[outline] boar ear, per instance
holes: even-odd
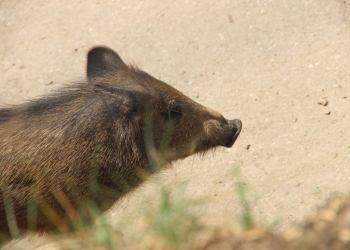
[[[95,47],[90,50],[88,54],[87,67],[87,75],[88,79],[91,79],[100,77],[106,73],[110,71],[123,69],[127,68],[126,64],[125,64],[117,53],[110,49],[106,47]]]

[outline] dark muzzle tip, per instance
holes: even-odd
[[[238,137],[242,129],[242,124],[241,120],[237,119],[233,119],[235,120],[227,120],[228,124],[232,129],[234,134],[233,135],[230,141],[227,146],[227,147],[231,147],[234,143]]]
[[[229,126],[233,128],[234,129],[235,129],[240,132],[242,127],[242,123],[241,120],[237,119],[233,119],[235,120],[228,120],[228,122]]]

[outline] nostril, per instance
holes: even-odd
[[[238,134],[241,131],[242,127],[242,123],[239,119],[236,119],[232,120],[227,120],[229,126],[233,129],[237,130]]]

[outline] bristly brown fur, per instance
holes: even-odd
[[[168,85],[156,79],[134,66],[127,66],[114,51],[104,47],[95,47],[88,53],[87,82],[73,84],[47,96],[21,104],[0,109],[0,234],[16,236],[21,232],[29,230],[43,231],[54,230],[67,231],[78,221],[89,216],[88,204],[93,204],[102,211],[109,209],[116,200],[140,184],[146,177],[165,165],[193,154],[204,152],[218,146],[232,146],[241,129],[240,120],[228,121],[218,113],[203,107]]]

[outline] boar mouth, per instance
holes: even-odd
[[[227,142],[225,146],[228,147],[232,147],[233,143],[234,144],[240,133],[242,128],[242,123],[239,119],[236,119],[232,120],[227,120],[228,125],[230,128],[232,132],[232,136]]]

